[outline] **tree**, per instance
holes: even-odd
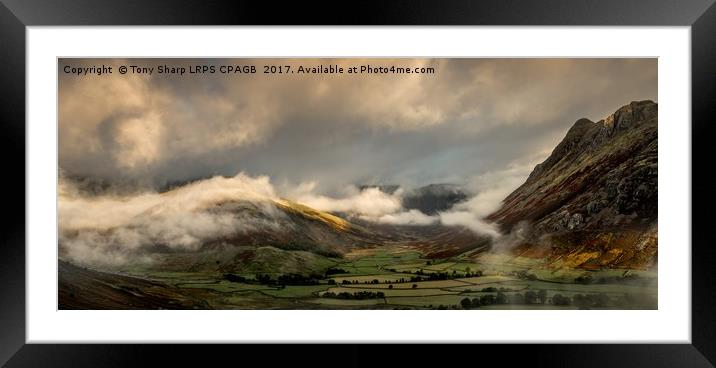
[[[472,307],[472,303],[470,299],[466,297],[460,301],[460,303],[463,309],[471,309]]]
[[[573,296],[573,303],[580,309],[588,309],[590,308],[592,303],[590,298],[589,295],[577,294]]]
[[[393,285],[391,283],[388,288],[391,289],[393,289]]]
[[[537,293],[536,293],[533,291],[527,291],[525,294],[525,302],[528,304],[536,304],[537,302]]]
[[[418,285],[416,284],[412,284],[412,288],[414,289],[418,287]]]
[[[515,293],[511,295],[509,299],[511,304],[520,305],[525,304],[525,300],[523,294],[519,293]]]
[[[224,277],[227,280],[231,282],[246,282],[247,280],[243,277],[238,275],[230,274],[225,274]]]
[[[555,305],[559,305],[564,306],[569,305],[571,304],[571,300],[569,297],[565,297],[560,294],[555,294],[552,298],[552,304]]]
[[[489,294],[481,297],[481,304],[484,305],[490,305],[495,304],[496,298],[494,295]]]
[[[502,292],[498,292],[496,297],[495,302],[497,304],[508,304],[508,299],[506,295]]]
[[[547,298],[547,291],[543,289],[538,291],[538,298],[543,305],[546,302]]]
[[[580,276],[574,279],[575,283],[585,284],[589,284],[592,283],[593,279],[591,275],[589,274],[584,275]]]
[[[610,300],[609,296],[608,296],[603,293],[598,293],[600,294],[595,295],[595,307],[602,308],[606,307],[609,304]]]

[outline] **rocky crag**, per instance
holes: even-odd
[[[504,199],[502,207],[488,217],[506,232],[527,228],[525,239],[516,250],[523,254],[550,258],[555,265],[565,265],[589,268],[615,267],[646,268],[655,265],[657,252],[657,215],[658,203],[657,180],[658,166],[657,162],[658,144],[657,135],[658,105],[651,101],[637,101],[622,107],[604,120],[593,122],[587,119],[578,119],[547,159],[535,167],[525,183]]]

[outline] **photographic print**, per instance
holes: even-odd
[[[58,309],[519,309],[657,309],[658,201],[658,103],[656,58],[329,58],[93,59],[59,58],[58,63]]]

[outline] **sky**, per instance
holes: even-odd
[[[453,183],[470,186],[506,170],[525,179],[535,164],[544,160],[574,122],[583,116],[597,122],[632,100],[657,100],[657,59],[200,59],[61,59],[59,63],[59,163],[63,175],[100,179],[113,185],[144,189],[159,188],[168,184],[218,175],[233,176],[240,172],[253,176],[268,176],[275,187],[294,190],[297,185],[311,185],[316,193],[338,195],[349,185],[392,184],[413,187],[434,183]],[[320,64],[347,67],[361,65],[435,67],[434,74],[309,75],[287,74],[277,75],[263,74],[262,65],[315,66]],[[173,75],[156,73],[159,66],[215,66],[217,73]],[[65,66],[76,67],[102,65],[114,66],[114,74],[80,75],[65,73]],[[220,66],[257,65],[257,74],[218,74]],[[116,73],[121,64],[156,68],[153,74]]]

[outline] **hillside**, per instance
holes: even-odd
[[[657,135],[658,105],[651,101],[638,101],[622,107],[605,119],[595,122],[585,119],[578,119],[546,160],[535,167],[525,183],[504,199],[502,207],[487,217],[509,233],[518,223],[527,224],[530,230],[528,240],[518,250],[537,256],[550,256],[572,265],[587,267],[621,266],[646,267],[656,260],[658,144]]]

